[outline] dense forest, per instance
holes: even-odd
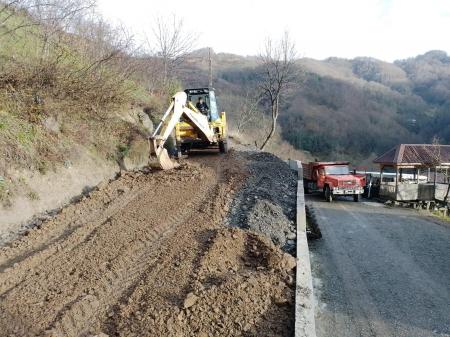
[[[390,63],[366,57],[351,59],[330,58],[322,61],[304,58],[297,61],[298,72],[296,83],[283,98],[281,111],[279,132],[282,137],[298,149],[311,152],[313,156],[325,159],[346,158],[354,160],[359,163],[370,163],[372,158],[399,143],[428,143],[437,137],[441,143],[450,143],[450,58],[444,51],[431,51],[423,55]],[[250,92],[258,92],[258,79],[260,75],[257,57],[243,57],[227,54],[214,54],[214,85],[225,98],[223,104],[224,108],[230,109],[235,124],[248,103],[245,97]],[[180,71],[179,76],[186,85],[198,85],[207,83],[207,73],[206,50],[199,50],[192,54]],[[258,122],[264,119],[265,108],[263,102],[259,102],[260,115],[256,114],[254,122],[247,124],[245,132],[252,132],[252,129],[262,127]]]

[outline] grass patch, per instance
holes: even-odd
[[[432,211],[432,213],[433,215],[441,220],[445,221],[450,223],[450,216],[444,216],[442,212],[438,211]]]
[[[127,156],[130,150],[130,146],[125,144],[120,144],[117,146],[119,157],[119,158],[123,158]]]
[[[65,142],[52,135],[40,124],[33,123],[16,115],[3,112],[0,112],[0,122],[2,126],[0,129],[0,154],[6,161],[9,165],[9,168],[20,167],[24,168],[37,169],[41,172],[42,162],[58,162],[63,160],[65,149]]]
[[[11,193],[8,184],[3,176],[0,176],[0,203],[3,207],[7,207],[11,206]]]
[[[40,200],[40,197],[38,193],[34,191],[29,191],[26,196],[29,200],[34,201]]]

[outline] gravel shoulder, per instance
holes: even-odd
[[[111,336],[292,336],[294,320],[293,314],[295,285],[294,276],[295,259],[283,251],[269,239],[256,233],[226,226],[231,203],[250,174],[247,164],[254,160],[243,153],[231,151],[227,156],[221,156],[204,154],[187,160],[180,169],[167,172],[139,172],[126,174],[108,184],[104,184],[78,202],[62,209],[55,217],[43,222],[29,230],[21,237],[0,249],[0,326],[3,336],[94,336],[102,333]]]
[[[450,336],[450,277],[450,228],[439,224],[431,218],[419,214],[413,210],[390,208],[374,203],[357,203],[342,199],[330,204],[322,201],[319,197],[309,196],[307,202],[313,206],[323,237],[311,244],[311,251],[315,293],[318,301],[316,318],[317,336],[347,336],[446,337]]]
[[[242,187],[236,195],[232,203],[228,221],[229,225],[251,230],[269,238],[285,251],[294,255],[296,248],[296,194],[297,180],[296,173],[283,161],[274,155],[264,152],[248,151],[245,152],[248,163],[249,174]]]

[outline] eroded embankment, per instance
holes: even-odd
[[[102,332],[112,336],[237,336],[288,336],[293,330],[293,275],[294,259],[277,248],[268,239],[237,229],[224,228],[223,222],[234,194],[240,187],[247,172],[241,159],[232,154],[207,159],[183,165],[181,169],[165,172],[127,174],[93,192],[78,203],[67,207],[53,219],[42,224],[0,251],[0,329],[4,335],[25,336],[43,335],[54,336],[94,335]]]

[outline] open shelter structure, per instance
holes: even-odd
[[[384,198],[396,201],[428,201],[439,200],[443,201],[448,193],[450,166],[450,145],[426,144],[400,144],[393,148],[374,160],[374,163],[379,164],[380,168],[380,188],[379,195]]]

